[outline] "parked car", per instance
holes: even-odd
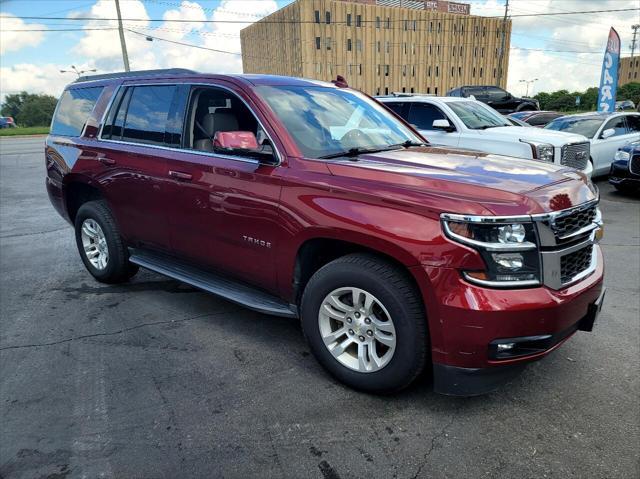
[[[621,101],[616,101],[615,104],[615,109],[618,111],[622,111],[633,110],[637,109],[633,101],[629,100],[623,100]]]
[[[593,176],[605,175],[609,173],[611,164],[618,148],[632,142],[640,140],[640,114],[632,112],[630,113],[589,113],[569,115],[558,118],[547,125],[544,129],[580,134],[588,138],[591,144],[590,153],[593,166]]]
[[[13,118],[9,116],[7,117],[0,117],[0,129],[17,127],[16,126],[16,125]]]
[[[520,112],[514,113],[509,116],[517,119],[526,123],[531,126],[541,128],[553,120],[560,117],[566,114],[552,111],[533,111],[531,112]]]
[[[514,128],[511,122],[490,107],[478,101],[465,98],[425,96],[413,96],[379,97],[378,99],[407,121],[412,124],[433,144],[471,149],[496,154],[528,159],[537,159],[575,168],[590,176],[592,168],[589,162],[589,141],[582,135],[550,132],[542,129],[532,128]]]
[[[530,127],[532,126],[516,118],[508,116],[504,116],[504,117],[507,121],[509,123],[513,126],[526,127]]]
[[[560,345],[578,330],[591,330],[604,298],[602,252],[597,240],[601,227],[597,190],[582,174],[550,164],[431,146],[405,122],[368,96],[341,86],[304,79],[263,75],[208,75],[183,69],[101,75],[80,79],[67,87],[60,98],[45,147],[47,191],[54,208],[74,226],[78,251],[90,275],[104,283],[126,283],[141,266],[211,292],[260,312],[299,319],[312,352],[326,369],[347,385],[366,391],[390,393],[408,385],[426,368],[433,370],[435,391],[467,396],[487,392]],[[278,347],[289,347],[281,338]]]
[[[625,193],[640,193],[640,142],[634,142],[620,148],[616,153],[611,168],[609,178],[609,182],[618,190]]]
[[[515,112],[539,110],[539,104],[536,100],[529,98],[520,98],[516,97],[498,86],[464,86],[453,89],[447,92],[447,96],[456,97],[463,97],[467,98],[472,97],[479,101],[487,104],[496,110],[501,113],[508,114]]]

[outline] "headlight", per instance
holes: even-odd
[[[533,159],[538,159],[543,161],[554,162],[554,146],[550,144],[541,143],[525,141],[526,140],[520,140],[521,142],[526,143],[531,146]]]
[[[455,241],[472,247],[477,250],[484,260],[486,267],[484,271],[464,271],[463,275],[468,281],[485,286],[494,287],[511,287],[538,286],[540,279],[540,260],[537,245],[536,233],[533,223],[524,219],[520,222],[505,221],[494,217],[468,217],[450,214],[442,214],[442,220],[443,228],[446,236]]]
[[[628,161],[630,157],[630,155],[628,152],[622,151],[616,151],[615,156],[614,154],[614,159],[618,161]]]

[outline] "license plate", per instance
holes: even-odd
[[[602,308],[606,291],[606,288],[603,287],[602,291],[596,301],[592,303],[588,306],[587,314],[580,320],[578,329],[582,331],[592,331],[595,322]]]

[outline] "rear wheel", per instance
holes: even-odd
[[[75,233],[77,246],[83,262],[88,271],[100,282],[109,283],[118,283],[127,281],[138,271],[138,267],[128,262],[128,252],[123,242],[113,215],[104,200],[97,200],[84,203],[78,210],[75,220]]]
[[[354,388],[371,392],[386,393],[393,392],[408,386],[422,371],[426,362],[428,347],[427,327],[419,293],[405,272],[395,265],[369,254],[351,254],[338,259],[326,265],[313,275],[304,291],[301,307],[303,329],[314,355],[325,368],[338,379]]]

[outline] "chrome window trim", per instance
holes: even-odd
[[[193,154],[204,156],[231,160],[254,164],[266,164],[276,167],[282,165],[282,156],[275,143],[259,118],[245,100],[234,91],[228,87],[210,83],[176,82],[170,82],[146,83],[121,83],[114,91],[108,105],[103,114],[100,124],[99,134],[97,136],[98,140],[110,143],[119,144],[148,147]],[[275,154],[276,163],[263,163],[256,159],[233,155],[228,155],[183,148],[143,143],[129,142],[121,140],[114,140],[102,138],[102,134],[107,116],[110,111],[117,96],[122,88],[141,86],[180,86],[178,85],[201,86],[212,88],[219,88],[228,92],[234,95],[244,103],[247,108],[255,118],[258,124],[262,129],[267,137],[270,141]]]

